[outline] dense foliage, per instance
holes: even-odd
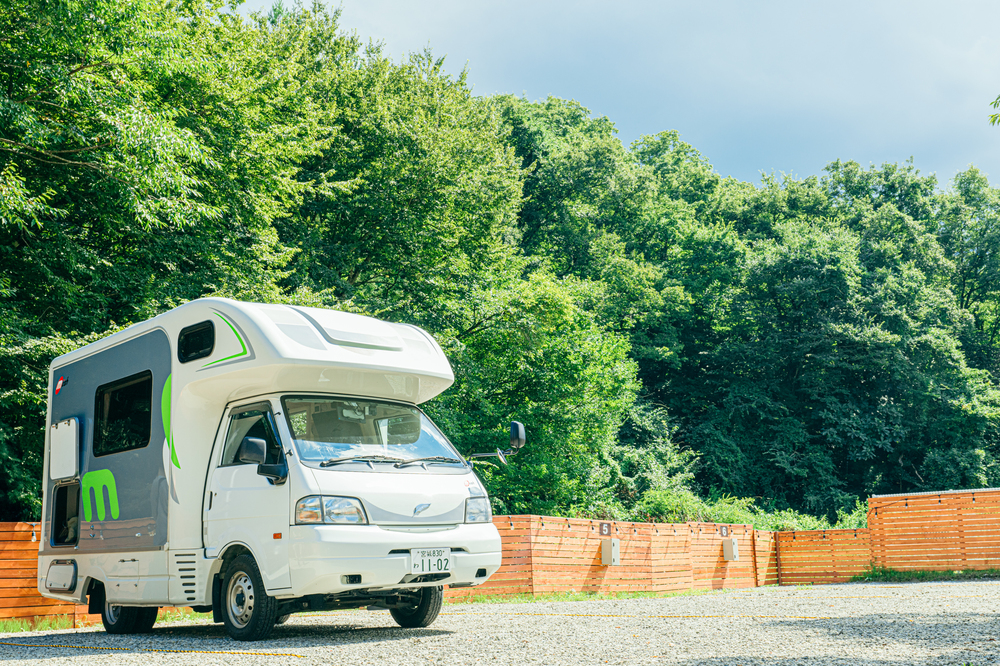
[[[777,527],[864,523],[857,499],[873,493],[999,485],[1000,193],[973,167],[944,188],[909,164],[865,168],[853,162],[832,162],[821,178],[763,178],[759,185],[718,177],[706,158],[672,131],[646,136],[626,148],[611,123],[571,101],[473,97],[464,77],[450,77],[429,51],[397,63],[338,28],[336,11],[298,6],[244,19],[212,0],[8,0],[0,15],[0,520],[37,518],[48,363],[54,356],[191,299],[208,295],[339,308],[422,325],[439,339],[456,369],[457,385],[426,407],[465,454],[495,449],[512,417],[528,424],[529,446],[508,466],[480,466],[497,511],[665,520],[715,519]]]

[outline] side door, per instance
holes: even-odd
[[[212,457],[216,466],[212,472],[204,507],[205,543],[207,555],[217,555],[229,544],[236,542],[245,544],[253,551],[269,594],[290,586],[288,555],[289,525],[289,486],[287,482],[278,483],[257,473],[257,464],[242,462],[240,456],[245,438],[259,438],[266,442],[266,464],[277,464],[285,461],[272,407],[267,401],[233,407],[228,414]]]

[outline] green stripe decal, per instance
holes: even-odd
[[[171,453],[171,463],[179,469],[181,468],[178,460],[171,431],[171,427],[172,383],[172,374],[166,380],[161,397],[161,415],[165,437],[169,444]]]
[[[225,317],[217,312],[215,314],[227,324],[237,339],[241,346],[241,351],[233,355],[205,364],[203,368],[208,367],[215,364],[234,359],[247,355],[248,351],[245,343],[233,324]]]

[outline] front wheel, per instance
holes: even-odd
[[[243,641],[265,640],[274,628],[278,613],[278,602],[266,593],[257,564],[250,554],[242,554],[229,565],[223,584],[223,619],[227,632],[233,639]]]
[[[417,628],[426,627],[432,624],[440,612],[443,601],[443,586],[421,588],[419,602],[414,605],[391,608],[390,613],[399,626],[406,628]]]

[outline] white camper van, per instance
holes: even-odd
[[[43,530],[38,559],[38,590],[46,596],[89,605],[112,634],[149,631],[161,606],[190,606],[213,615],[235,640],[262,640],[292,612],[363,607],[387,608],[402,627],[427,627],[439,613],[443,587],[483,584],[501,565],[501,546],[486,494],[471,465],[417,406],[445,390],[454,381],[450,365],[434,339],[419,328],[329,310],[208,298],[197,300],[56,359],[51,363],[44,466]],[[513,423],[510,454],[524,444],[523,425]]]

